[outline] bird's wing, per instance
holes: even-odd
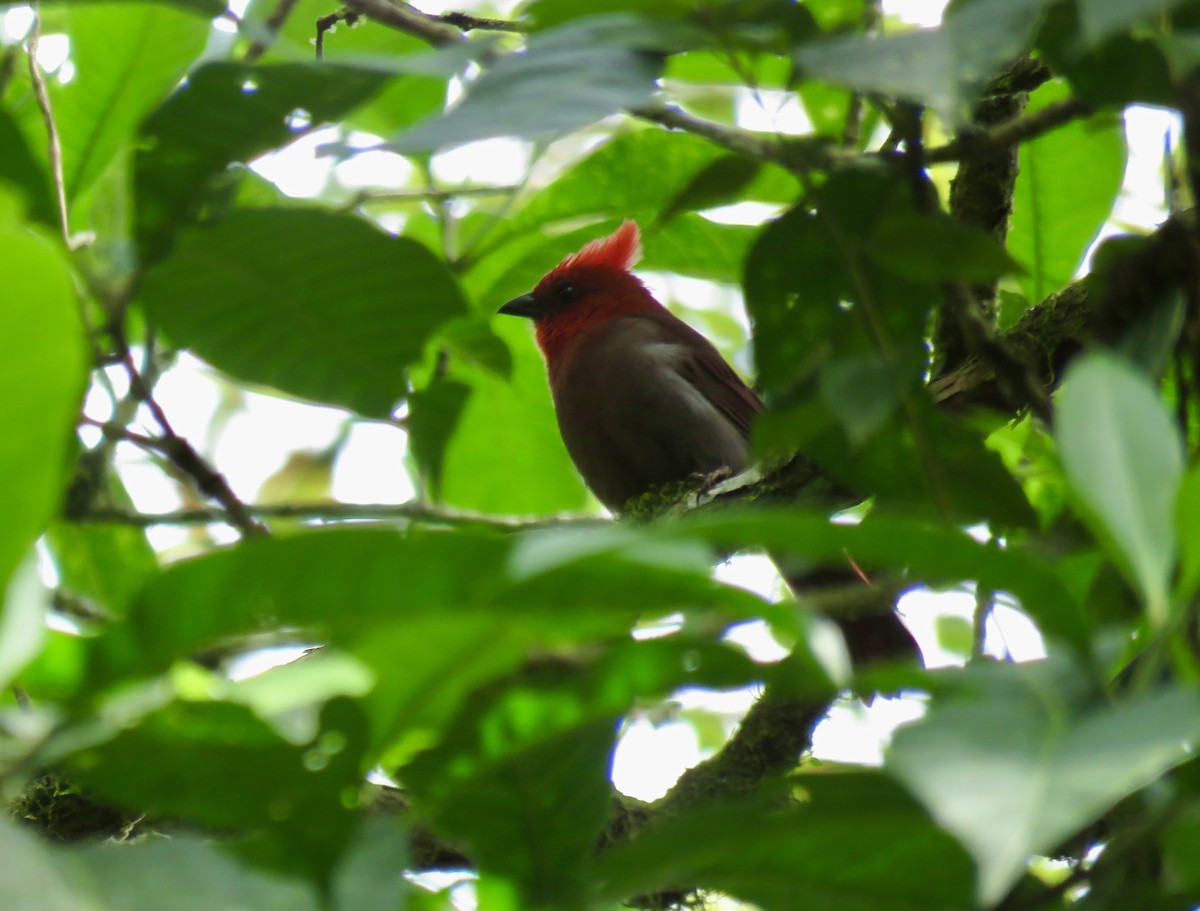
[[[698,332],[666,310],[638,315],[653,322],[666,340],[678,343],[683,352],[678,358],[677,365],[680,375],[690,383],[749,439],[751,426],[755,418],[763,409],[762,402],[754,391],[748,387],[707,339]]]

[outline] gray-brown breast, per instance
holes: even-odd
[[[596,496],[614,512],[630,499],[660,485],[727,468],[735,472],[748,466],[750,425],[762,405],[707,340],[666,311],[616,319],[588,331],[571,354],[563,375],[555,385],[555,403],[561,433],[575,464]]]

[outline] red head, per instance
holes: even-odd
[[[663,308],[630,271],[641,256],[640,232],[635,222],[627,219],[612,235],[589,242],[578,252],[570,255],[540,280],[533,291],[506,303],[498,312],[534,319],[538,344],[552,369],[566,354],[572,340],[591,327],[617,317]]]

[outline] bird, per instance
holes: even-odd
[[[631,271],[641,257],[640,231],[635,221],[626,220],[611,235],[592,241],[547,273],[532,291],[503,304],[499,313],[532,319],[538,345],[544,357],[560,433],[569,454],[588,487],[610,511],[620,514],[631,500],[666,484],[740,472],[749,467],[751,426],[763,407],[761,400],[704,336],[666,309]]]
[[[634,499],[667,484],[709,479],[742,472],[751,465],[751,431],[764,403],[705,337],[663,306],[632,271],[642,255],[638,224],[627,219],[610,235],[591,241],[546,273],[531,291],[506,302],[497,312],[533,320],[537,344],[544,358],[559,430],[567,451],[589,489],[612,513],[620,515]],[[892,614],[837,618],[854,662],[917,652],[913,639],[897,617]],[[789,586],[799,595],[859,575],[824,568],[803,578],[787,572]]]

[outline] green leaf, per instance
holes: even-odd
[[[1084,40],[1093,45],[1098,44],[1117,32],[1125,29],[1137,22],[1157,14],[1165,13],[1182,4],[1185,0],[1080,0],[1079,12]]]
[[[424,389],[411,393],[408,398],[410,410],[406,422],[412,452],[421,473],[428,481],[434,501],[439,497],[445,450],[457,426],[471,391],[471,386],[454,381],[438,378]]]
[[[866,91],[876,91],[926,104],[951,123],[963,123],[978,92],[986,81],[1023,50],[1035,31],[1048,0],[981,0],[952,9],[939,28],[883,37],[855,36],[805,44],[794,53],[797,61],[807,74]]]
[[[659,130],[641,130],[616,137],[601,145],[559,178],[529,199],[516,213],[508,229],[510,234],[521,236],[542,225],[584,217],[648,217],[678,195],[704,171],[722,158],[721,153],[709,143],[693,135]]]
[[[1068,479],[1084,506],[1093,532],[1110,546],[1119,565],[1143,598],[1151,622],[1159,626],[1166,618],[1168,592],[1176,554],[1174,505],[1184,467],[1182,439],[1154,386],[1145,375],[1112,354],[1097,352],[1080,359],[1069,371],[1059,394],[1055,435]]]
[[[1051,850],[1125,796],[1155,781],[1161,774],[1189,757],[1187,745],[1200,735],[1200,697],[1192,691],[1168,690],[1115,706],[1071,704],[1061,679],[1041,664],[979,666],[967,681],[983,690],[977,698],[963,697],[936,701],[923,721],[901,729],[895,735],[886,766],[972,854],[979,870],[978,900],[989,906],[1004,897],[1023,872],[1029,855]]]
[[[1179,577],[1176,588],[1177,598],[1180,602],[1188,602],[1200,588],[1200,465],[1193,465],[1182,478],[1178,493],[1175,516],[1175,526],[1177,531],[1180,554],[1179,567]]]
[[[188,81],[145,121],[141,129],[142,145],[135,156],[136,222],[138,242],[144,259],[157,259],[169,250],[174,227],[197,217],[208,183],[234,162],[245,162],[296,137],[302,128],[291,116],[301,111],[312,126],[338,119],[379,91],[389,77],[388,72],[330,64],[293,64],[255,66],[215,61],[199,68],[188,76]]]
[[[303,397],[347,407],[369,416],[386,416],[406,392],[405,369],[421,357],[425,342],[440,325],[465,313],[466,306],[454,280],[442,262],[416,241],[388,236],[359,218],[312,209],[248,209],[183,232],[172,256],[147,271],[140,296],[144,309],[176,342],[240,380],[265,384]]]
[[[560,439],[542,360],[533,343],[529,327],[514,319],[498,319],[494,326],[513,354],[512,378],[506,381],[464,364],[452,365],[451,377],[470,384],[473,391],[446,451],[441,495],[447,505],[496,514],[534,515],[582,509],[587,502],[586,490]]]
[[[804,907],[816,911],[850,911],[867,908],[885,908],[903,911],[949,911],[969,906],[971,890],[971,865],[953,840],[940,831],[902,791],[876,774],[836,774],[795,777],[791,781],[802,802],[782,809],[765,807],[748,800],[734,806],[720,806],[688,811],[662,822],[602,855],[597,864],[602,899],[613,901],[685,884],[718,890],[771,911],[795,908],[797,896],[804,896]]]
[[[879,263],[896,274],[915,281],[981,283],[991,281],[1009,272],[1019,271],[1019,267],[988,233],[942,214],[931,216],[913,212],[888,214],[877,224],[869,253]]]
[[[209,19],[163,4],[121,3],[71,3],[66,8],[72,60],[76,69],[74,77],[57,95],[54,104],[63,150],[64,185],[69,202],[92,184],[122,147],[132,138],[142,118],[177,86],[182,76],[204,48],[212,28]]]
[[[1019,146],[1019,172],[1013,196],[1013,211],[1008,238],[1009,251],[1025,271],[1016,279],[1026,299],[1036,302],[1069,283],[1110,212],[1121,185],[1125,164],[1125,144],[1120,119],[1110,114],[1101,114],[1086,120],[1073,122]],[[1028,112],[1034,112],[1070,95],[1066,84],[1056,81],[1043,86],[1031,96]]]
[[[604,117],[649,102],[661,69],[662,50],[677,46],[682,36],[679,28],[626,14],[593,17],[533,35],[523,53],[506,55],[488,67],[469,87],[462,101],[440,118],[422,123],[387,143],[387,147],[400,152],[423,151],[499,136],[545,139],[585,126]]]
[[[12,429],[0,444],[0,516],[0,588],[6,585],[14,569],[60,505],[68,455],[72,452],[72,429],[86,379],[86,348],[73,281],[66,260],[57,245],[20,225],[7,221],[0,209],[0,270],[5,276],[5,293],[0,296],[0,322],[9,338],[18,341],[0,362],[0,387],[7,391],[0,399],[0,425]]]

